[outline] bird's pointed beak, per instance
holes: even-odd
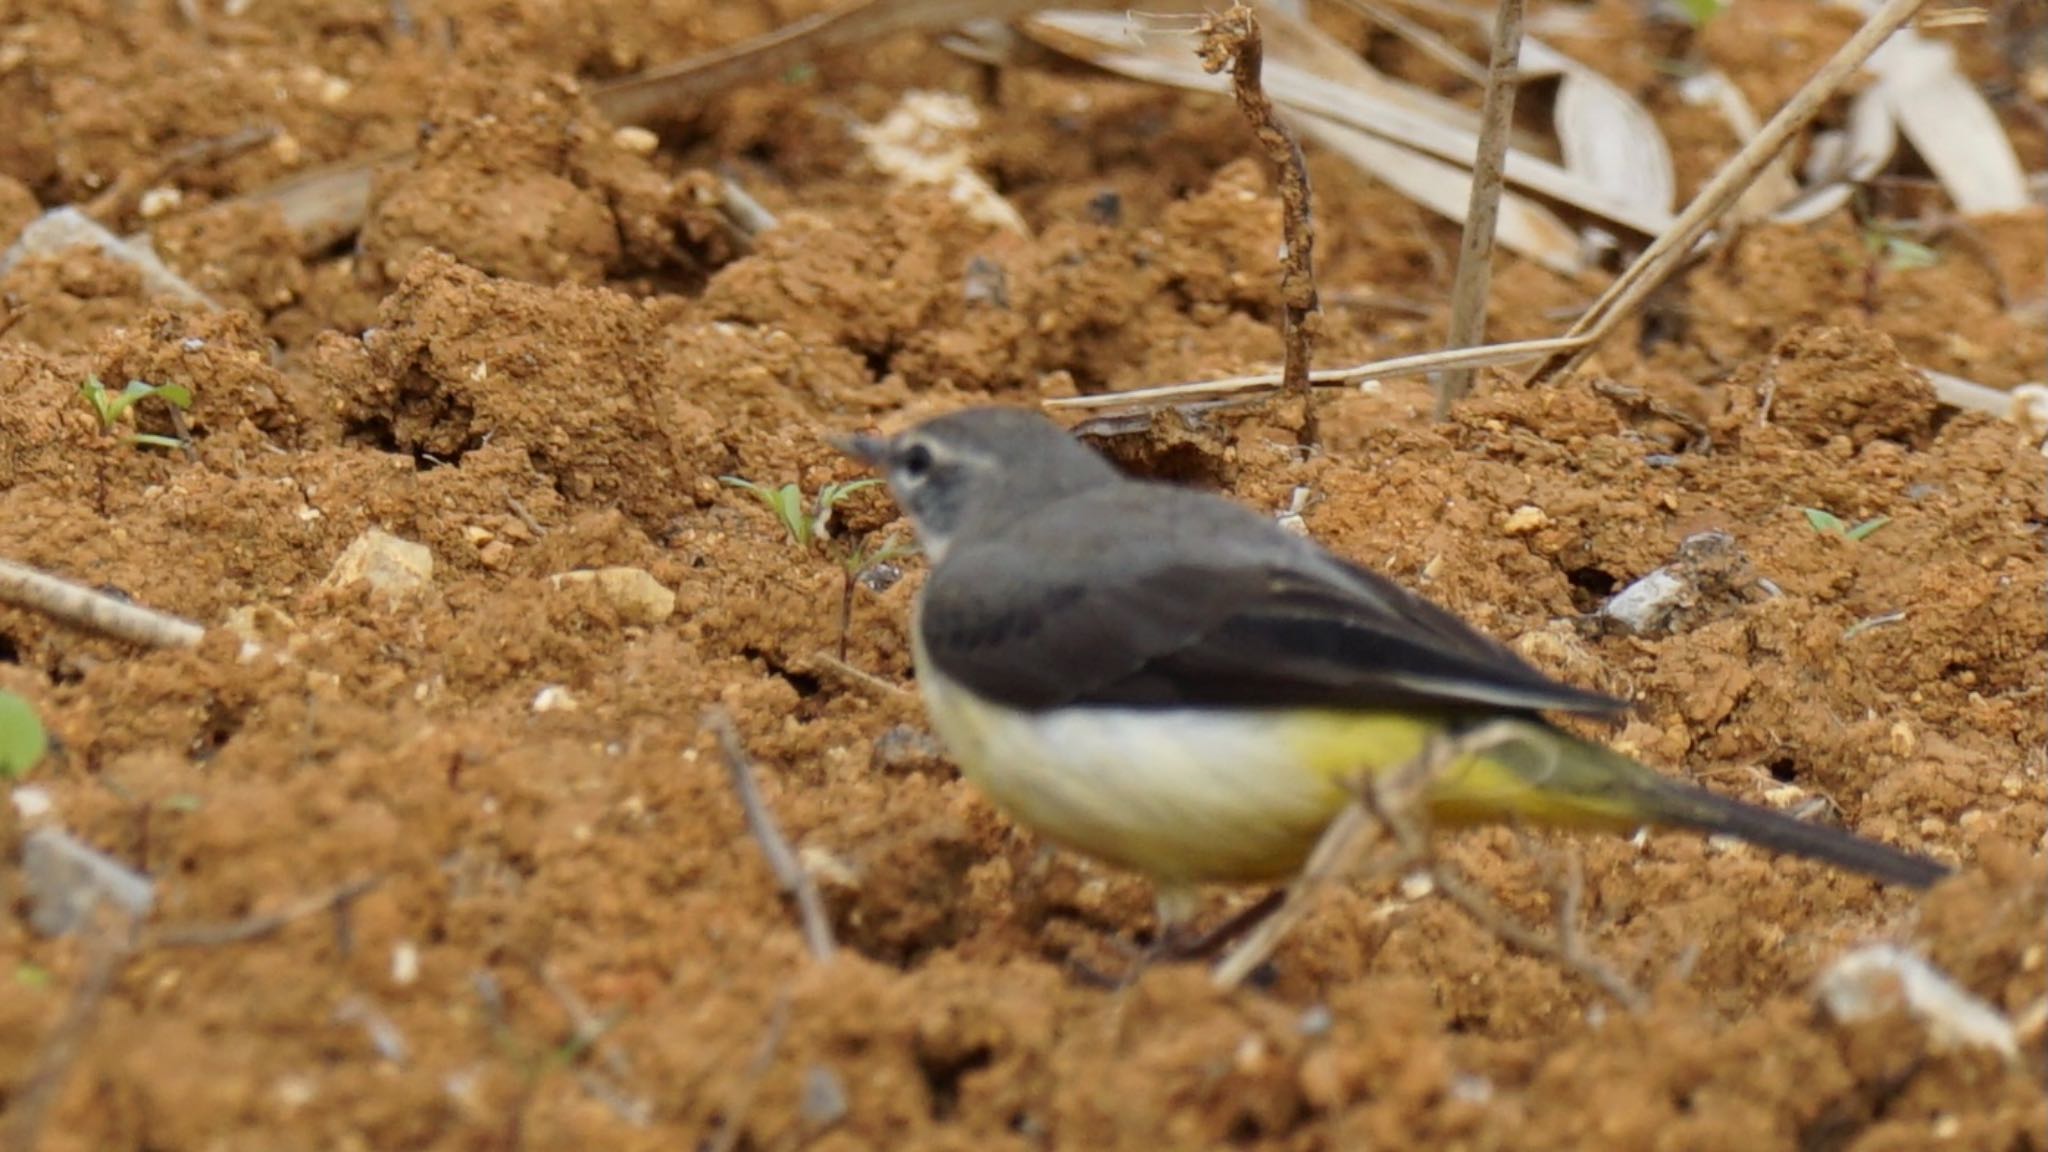
[[[826,437],[827,442],[840,452],[872,468],[881,469],[886,465],[890,440],[884,437],[861,434],[833,434]]]

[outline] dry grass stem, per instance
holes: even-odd
[[[1577,856],[1566,852],[1564,872],[1555,885],[1558,912],[1554,935],[1547,935],[1523,925],[1504,912],[1491,898],[1471,885],[1445,862],[1433,860],[1428,871],[1435,889],[1488,932],[1513,949],[1552,962],[1587,981],[1635,1014],[1648,1008],[1648,998],[1588,948],[1576,924],[1583,901],[1583,871]]]
[[[272,913],[260,914],[221,924],[177,925],[154,929],[147,934],[146,943],[149,947],[217,947],[253,941],[274,935],[293,923],[324,912],[344,915],[353,902],[376,888],[381,882],[381,878],[371,877],[348,882],[325,892],[299,899]],[[348,933],[337,923],[337,932],[345,939]]]
[[[707,1152],[732,1152],[737,1148],[743,1133],[745,1119],[787,1033],[791,1015],[790,995],[786,990],[778,994],[771,1007],[767,1024],[732,1099],[723,1110],[715,1136],[707,1147]]]
[[[96,1023],[112,985],[135,952],[135,921],[116,909],[111,920],[100,920],[87,958],[85,973],[60,1019],[36,1055],[26,1075],[18,1083],[0,1128],[0,1146],[11,1152],[34,1152],[40,1143],[43,1127]]]
[[[1888,0],[1713,177],[1672,224],[1612,284],[1565,335],[1585,339],[1579,346],[1548,358],[1528,375],[1526,385],[1549,383],[1576,368],[1597,344],[1677,270],[1717,221],[1733,207],[1782,149],[1811,122],[1823,106],[1893,32],[1912,18],[1925,0]]]
[[[1276,173],[1282,198],[1284,239],[1281,276],[1283,361],[1282,390],[1300,397],[1303,407],[1303,442],[1313,444],[1318,439],[1310,370],[1314,317],[1319,308],[1313,269],[1314,230],[1306,160],[1297,137],[1282,121],[1262,86],[1263,44],[1259,26],[1250,9],[1240,3],[1202,24],[1200,52],[1204,68],[1213,73],[1230,69],[1235,99]]]
[[[729,714],[722,707],[708,710],[703,720],[716,736],[748,826],[760,846],[781,891],[795,901],[805,942],[816,961],[830,962],[836,945],[818,888],[773,819],[760,794],[753,767]]]
[[[198,646],[206,630],[199,624],[126,601],[10,561],[0,560],[0,603],[37,612],[72,628],[119,640],[159,648],[186,648]]]
[[[841,677],[883,699],[901,697],[909,694],[907,689],[861,669],[833,654],[821,650],[813,653],[811,659],[819,667]]]
[[[569,1019],[572,1031],[563,1048],[568,1051],[594,1054],[605,1062],[608,1076],[586,1066],[579,1070],[578,1084],[622,1121],[636,1127],[645,1127],[652,1119],[653,1105],[649,1100],[624,1087],[631,1077],[631,1067],[623,1051],[607,1039],[617,1021],[596,1015],[583,999],[546,964],[536,965],[536,976]]]
[[[1313,385],[1327,387],[1345,386],[1361,380],[1420,375],[1449,367],[1483,367],[1524,362],[1575,348],[1587,342],[1584,337],[1513,342],[1466,349],[1427,352],[1348,367],[1313,371],[1309,376]],[[1275,372],[1047,400],[1041,405],[1048,410],[1110,410],[1122,414],[1146,413],[1233,398],[1247,398],[1279,390],[1283,377]]]
[[[1483,343],[1492,258],[1503,184],[1503,172],[1519,81],[1517,70],[1521,46],[1524,6],[1522,0],[1500,0],[1494,24],[1479,133],[1453,291],[1447,346],[1455,350]],[[1447,418],[1451,405],[1470,391],[1474,370],[1462,368],[1443,371],[1436,380],[1436,418]]]

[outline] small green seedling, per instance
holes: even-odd
[[[1703,27],[1724,11],[1730,0],[1677,0],[1676,6],[1687,22],[1695,28]]]
[[[752,493],[774,512],[785,528],[792,542],[807,551],[829,537],[829,522],[837,506],[854,493],[882,482],[876,478],[829,483],[820,488],[807,513],[801,489],[794,482],[771,488],[740,477],[722,476],[721,483]]]
[[[1803,512],[1814,531],[1827,535],[1834,535],[1853,542],[1865,539],[1889,522],[1891,517],[1880,515],[1851,526],[1830,512],[1815,508],[1804,508]]]
[[[838,505],[855,493],[883,482],[878,477],[823,484],[806,510],[802,491],[794,482],[771,488],[736,476],[724,476],[721,483],[752,493],[778,517],[792,542],[805,551],[819,551],[830,538],[830,521]],[[837,559],[842,570],[841,613],[837,652],[841,660],[845,658],[855,586],[863,575],[886,562],[916,553],[916,546],[889,540],[871,549],[866,539],[840,547]]]
[[[48,735],[33,706],[25,698],[10,692],[0,691],[0,779],[13,780],[23,778],[41,760],[48,750]]]
[[[79,390],[97,416],[103,432],[112,435],[119,424],[133,418],[132,408],[143,400],[155,397],[181,411],[189,409],[192,399],[190,391],[183,386],[174,384],[154,385],[132,380],[118,393],[109,391],[97,376],[89,376]],[[125,443],[173,449],[183,449],[186,443],[178,438],[137,432],[123,438]]]
[[[1939,264],[1939,254],[1929,246],[1912,239],[1895,226],[1879,221],[1866,228],[1863,235],[1865,247],[1871,255],[1881,260],[1885,269],[1893,271],[1929,268]]]
[[[18,985],[28,988],[40,989],[48,987],[52,981],[52,975],[49,970],[33,963],[23,962],[18,964],[15,969],[15,980]]]

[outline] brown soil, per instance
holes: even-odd
[[[193,652],[140,652],[0,611],[0,686],[33,698],[62,744],[35,776],[65,828],[158,880],[162,923],[225,923],[364,877],[380,884],[348,908],[242,944],[143,951],[121,970],[44,1126],[43,1148],[1023,1148],[2042,1149],[2048,1118],[2040,1027],[2017,1064],[1937,1049],[1907,1020],[1836,1025],[1811,1000],[1812,978],[1860,941],[1900,941],[2005,1012],[2039,1011],[2048,982],[2045,462],[2008,424],[1938,408],[1907,362],[2010,387],[2048,360],[2042,213],[1941,231],[1932,268],[1872,268],[1857,221],[1752,230],[1709,259],[1575,381],[1531,394],[1504,377],[1443,426],[1413,384],[1326,400],[1323,451],[1303,456],[1287,405],[1121,437],[1109,446],[1132,463],[1279,510],[1303,487],[1315,537],[1428,593],[1566,677],[1640,702],[1616,741],[1663,767],[1764,804],[1828,799],[1844,825],[1962,866],[1925,898],[1697,839],[1583,840],[1589,942],[1656,998],[1631,1019],[1548,962],[1515,954],[1446,905],[1379,883],[1334,893],[1277,954],[1270,988],[1219,995],[1196,969],[1156,968],[1121,994],[1074,980],[1067,959],[1112,960],[1149,925],[1142,884],[1036,848],[924,746],[916,697],[835,672],[840,576],[720,475],[815,487],[856,474],[819,437],[953,408],[1251,370],[1275,361],[1277,199],[1232,108],[1049,64],[991,75],[913,37],[730,94],[676,119],[652,154],[613,134],[579,86],[739,40],[822,7],[796,2],[0,4],[0,245],[41,208],[80,202],[116,231],[151,230],[166,260],[226,310],[145,300],[133,269],[87,252],[33,259],[0,281],[16,323],[0,342],[0,553],[211,623],[259,606],[264,654],[242,660],[225,634]],[[1326,157],[1316,157],[1323,290],[1413,305],[1327,309],[1324,364],[1423,348],[1441,329],[1454,230]],[[1801,0],[1752,0],[1690,48],[1616,1],[1595,6],[1604,37],[1559,45],[1610,65],[1665,116],[1689,193],[1733,143],[1669,93],[1660,55],[1701,52],[1768,109],[1850,30]],[[867,169],[847,131],[920,86],[970,94],[984,115],[975,158],[1031,225],[1020,238]],[[93,956],[90,941],[40,939],[23,916],[16,816],[0,806],[0,1103],[19,1105]],[[827,969],[810,963],[697,717],[713,701],[736,715],[771,806],[819,876],[845,952]],[[1705,528],[1733,533],[1753,573],[1778,588],[1697,606],[1674,634],[1640,640],[1589,626],[1589,612]],[[419,144],[416,161],[383,174],[357,247],[303,258],[277,216],[227,200],[310,166]],[[189,385],[196,460],[106,438],[76,394],[85,376]],[[322,583],[344,547],[374,526],[433,550],[432,586],[398,603]],[[922,567],[854,598],[849,663],[907,686],[906,616]],[[1599,288],[1508,261],[1496,279],[1495,334],[1550,335]],[[1507,833],[1479,833],[1446,849],[1515,912],[1544,916],[1546,863]],[[639,566],[678,595],[675,615],[653,626],[552,573]],[[706,205],[724,169],[784,220],[748,251]],[[1891,521],[1859,543],[1816,533],[1803,508]],[[852,532],[887,532],[895,512],[872,490],[843,510]],[[2048,155],[2038,123],[2006,106],[2029,166]],[[1871,207],[1907,215],[1939,202],[1909,182]],[[2013,90],[1995,51],[1970,53],[1981,80]],[[577,1039],[574,1002],[611,1026],[594,1045]],[[381,1053],[366,1018],[385,1021],[406,1050]],[[575,707],[532,707],[553,684]]]

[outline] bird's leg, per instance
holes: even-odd
[[[1156,924],[1152,938],[1142,947],[1121,945],[1127,951],[1128,961],[1121,975],[1112,976],[1082,961],[1069,959],[1069,967],[1082,982],[1119,992],[1133,985],[1153,963],[1174,957],[1198,902],[1198,892],[1191,886],[1159,881],[1155,894]]]
[[[1129,964],[1123,974],[1114,977],[1079,961],[1070,961],[1071,968],[1082,981],[1117,990],[1134,984],[1153,964],[1164,962],[1190,962],[1211,960],[1228,945],[1257,926],[1282,906],[1287,891],[1274,889],[1204,933],[1194,931],[1191,926],[1198,903],[1198,892],[1193,886],[1161,882],[1156,893],[1156,926],[1152,937],[1143,947],[1128,947]]]
[[[1182,938],[1175,951],[1174,958],[1188,961],[1213,959],[1227,946],[1268,919],[1284,904],[1287,892],[1286,888],[1277,888],[1268,892],[1218,925],[1199,935]]]

